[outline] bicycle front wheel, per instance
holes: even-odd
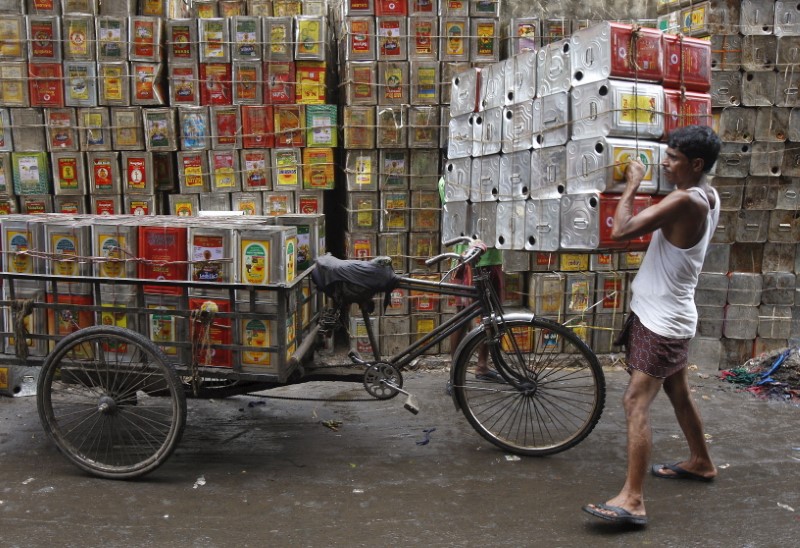
[[[487,335],[478,336],[468,343],[454,367],[453,386],[458,403],[470,424],[486,439],[498,447],[515,454],[530,456],[546,456],[571,448],[588,436],[600,419],[605,399],[605,382],[602,369],[596,356],[571,329],[555,322],[536,317],[529,319],[506,320],[501,327],[497,344],[487,353]],[[476,366],[485,360],[490,374],[476,374]]]
[[[38,382],[37,405],[40,419],[47,435],[69,459],[80,468],[97,476],[112,479],[130,479],[150,472],[162,464],[172,452],[180,439],[185,425],[186,403],[183,386],[161,350],[152,342],[136,332],[116,327],[95,326],[82,329],[65,337],[58,343],[45,362]]]

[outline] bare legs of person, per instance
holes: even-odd
[[[689,392],[687,368],[666,379],[655,378],[636,370],[632,370],[630,382],[623,398],[623,404],[626,414],[628,443],[627,447],[628,459],[626,480],[619,494],[603,504],[591,504],[583,508],[595,516],[612,521],[642,525],[646,524],[646,514],[643,493],[643,484],[649,465],[652,446],[652,432],[650,422],[650,412],[651,406],[662,385],[674,408],[676,417],[689,445],[690,459],[678,465],[686,471],[710,479],[716,475],[716,470],[711,461],[704,435],[701,419]],[[664,468],[664,478],[671,470]]]
[[[474,372],[476,376],[485,375],[489,375],[494,372],[489,369],[488,364],[488,347],[482,343],[477,352],[477,364]],[[449,340],[451,356],[454,354],[460,342],[467,330],[466,329],[462,329],[450,336]]]

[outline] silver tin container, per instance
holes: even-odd
[[[145,139],[141,107],[112,107],[110,110],[112,143],[114,150],[144,150],[145,146]]]
[[[541,47],[541,20],[537,17],[512,17],[509,22],[506,43],[506,50],[511,58],[517,54],[529,52],[534,52]]]
[[[781,175],[781,165],[782,167],[785,148],[785,143],[781,142],[759,142],[757,141],[753,143],[749,172],[749,175],[777,177]]]
[[[53,178],[54,195],[86,195],[86,174],[83,153],[79,152],[60,151],[51,153],[51,158]]]
[[[525,241],[525,201],[510,201],[508,202],[498,202],[497,207],[497,215],[495,241],[494,247],[501,249],[509,249],[520,250],[524,249]]]
[[[503,108],[502,117],[502,142],[501,146],[502,152],[507,154],[517,151],[526,151],[534,147],[535,133],[539,126],[534,119],[533,112],[533,100],[510,105]]]
[[[481,69],[478,96],[478,106],[479,110],[489,110],[495,108],[501,107],[505,105],[505,82],[506,78],[505,73],[506,64],[494,62]]]
[[[435,16],[417,15],[408,18],[408,59],[412,61],[421,60],[429,60],[436,61],[439,57],[438,20]]]
[[[230,18],[231,58],[234,61],[261,61],[263,54],[262,23],[258,17],[241,15]]]
[[[729,284],[729,279],[726,273],[701,273],[698,278],[698,282],[695,292],[695,304],[699,306],[724,307],[727,303],[727,299]]]
[[[777,76],[775,72],[754,72],[745,72],[742,79],[741,104],[748,107],[761,106],[772,106],[775,101],[777,80]]]
[[[61,22],[64,36],[63,49],[64,60],[72,60],[95,61],[95,18],[90,15],[63,15]]]
[[[27,63],[23,61],[19,62],[11,61],[2,61],[0,64],[0,100],[4,106],[13,107],[28,107],[30,104],[28,81]]]
[[[569,137],[569,100],[567,92],[556,92],[543,97],[538,97],[533,101],[534,139],[534,147],[550,147],[565,144]]]
[[[357,60],[368,61],[372,61],[376,59],[376,42],[375,17],[371,16],[353,16],[344,18],[342,23],[343,27],[343,39],[339,42],[340,46],[343,50],[343,58],[347,61],[353,61]]]
[[[231,50],[230,31],[227,20],[223,18],[198,19],[198,59],[200,63],[219,62],[231,62]]]
[[[166,108],[157,108],[145,109],[142,111],[143,119],[143,126],[145,137],[145,148],[149,151],[178,151],[178,134],[176,126],[176,109],[171,107]]]
[[[131,194],[148,195],[154,195],[154,178],[152,153],[148,152],[132,151],[123,151],[120,156],[122,178],[121,182],[122,190],[125,195]]]
[[[468,200],[470,196],[472,163],[472,159],[468,157],[447,160],[444,170],[445,185],[444,190],[444,199],[445,203],[449,202],[464,201]]]
[[[598,314],[622,314],[624,308],[626,288],[626,277],[624,273],[610,271],[612,272],[601,272],[596,274],[596,286],[595,301],[597,304],[594,311]]]
[[[296,60],[308,60],[325,61],[328,47],[328,35],[327,31],[328,27],[326,17],[318,15],[298,15],[294,17],[295,27],[294,56]],[[405,32],[401,37],[405,38]]]
[[[128,60],[128,49],[127,44],[128,34],[127,25],[128,21],[127,17],[109,15],[100,16],[95,19],[96,45],[95,44],[97,62],[116,62]]]
[[[775,64],[778,71],[783,71],[797,65],[800,60],[798,57],[798,46],[800,46],[800,36],[782,36],[777,38],[777,59]]]
[[[380,229],[384,232],[407,232],[410,228],[410,193],[407,191],[395,191],[393,192],[384,192],[380,193],[381,206],[380,217]]]
[[[167,58],[170,64],[174,62],[195,62],[199,59],[198,48],[198,28],[196,19],[183,18],[167,20],[166,24],[165,39],[165,45],[167,53]]]
[[[557,273],[533,273],[530,277],[528,285],[528,308],[532,310],[536,315],[561,318],[563,314],[565,283],[565,279],[564,275]]]
[[[211,148],[216,150],[227,149],[240,149],[242,145],[241,140],[241,119],[238,105],[217,105],[209,107],[209,115],[211,123]]]
[[[109,195],[105,196],[90,196],[90,214],[100,216],[118,215],[122,213],[123,210],[122,195]]]
[[[742,96],[742,73],[738,70],[721,70],[715,71],[710,92],[712,99],[712,107],[722,107],[737,106],[741,104]]]
[[[272,168],[270,149],[245,149],[240,152],[240,167],[242,171],[242,187],[244,191],[267,191],[272,190],[272,179],[271,172]]]
[[[500,154],[481,157],[472,159],[472,163],[470,185],[470,201],[474,202],[497,201],[499,193],[500,171]]]
[[[85,258],[93,256],[90,241],[90,227],[85,221],[81,222],[65,221],[67,222],[49,222],[44,226],[45,252],[47,256],[45,263],[46,273],[50,275],[56,275],[79,279],[91,275],[92,263]],[[58,282],[59,293],[71,295],[86,295],[91,293],[91,285],[83,281]]]
[[[758,308],[749,306],[731,305],[727,307],[723,329],[723,336],[728,339],[749,340],[756,339],[759,320],[759,313]]]
[[[572,139],[579,139],[600,136],[613,136],[658,139],[662,136],[664,127],[664,101],[663,88],[659,85],[629,82],[607,79],[576,86],[571,90],[571,99]]]
[[[800,75],[792,70],[785,70],[778,73],[776,81],[776,86],[774,101],[775,106],[784,107],[795,107],[800,106],[800,94],[798,94],[798,88],[800,88]]]
[[[77,129],[77,122],[75,109],[69,108],[57,108],[53,109],[44,109],[48,150],[51,151],[75,151],[79,150],[79,145]],[[2,125],[4,128],[9,126],[8,110],[2,109],[0,116],[4,118]],[[11,138],[7,139],[10,146]]]
[[[474,238],[480,239],[489,245],[496,240],[498,212],[497,210],[498,202],[475,202],[468,205],[468,217],[467,234]],[[443,238],[443,241],[447,240]]]
[[[717,132],[723,142],[730,143],[749,143],[753,140],[755,132],[756,121],[758,110],[754,109],[739,107],[728,107],[722,109],[719,114],[719,118]]]
[[[246,216],[262,216],[263,198],[259,192],[233,192],[231,195],[231,207],[233,212],[241,212]]]
[[[741,210],[738,215],[736,225],[735,242],[740,243],[762,243],[766,242],[768,233],[769,211],[747,210]]]
[[[187,106],[178,108],[178,126],[180,130],[180,146],[181,150],[205,150],[209,148],[211,132],[211,127],[208,110],[208,107],[189,107]]]
[[[119,157],[119,152],[87,152],[86,156],[88,187],[89,194],[93,196],[104,195],[118,195],[121,193]]]
[[[476,68],[471,68],[456,74],[451,80],[450,103],[451,116],[455,118],[465,114],[471,113],[477,111],[480,85],[480,69]]]
[[[452,159],[468,157],[472,155],[474,143],[473,113],[461,114],[463,115],[453,116],[450,120],[448,126],[448,135],[447,158]]]
[[[774,34],[777,36],[791,35],[796,36],[800,35],[800,14],[795,3],[788,1],[777,0],[774,5]]]
[[[386,256],[391,258],[392,269],[399,274],[408,272],[407,260],[408,254],[407,244],[408,240],[407,235],[400,233],[378,233],[378,254],[381,256]]]
[[[86,195],[77,196],[63,195],[62,196],[53,196],[53,203],[54,213],[59,213],[71,215],[83,215],[87,213],[86,200]]]
[[[409,100],[411,105],[438,105],[440,96],[440,70],[438,61],[416,60],[410,61],[410,76],[411,86]]]
[[[97,106],[97,64],[92,61],[64,61],[64,104],[69,107],[90,107]]]
[[[505,77],[505,104],[510,105],[519,103],[523,103],[532,99],[536,96],[537,86],[537,73],[538,61],[536,51],[527,51],[514,56],[504,61],[505,67],[504,73]]]
[[[565,145],[531,150],[531,177],[529,191],[531,198],[558,198],[565,192],[567,181],[567,149]]]
[[[653,195],[659,190],[658,169],[652,169],[660,164],[661,148],[657,142],[597,137],[597,138],[573,141],[567,144],[567,194],[596,191],[621,193],[625,188],[624,166],[632,158],[640,158],[648,167],[638,192]]]
[[[469,69],[470,65],[469,62],[441,62],[441,101],[443,105],[449,105],[451,101],[452,80],[456,75]]]
[[[742,36],[739,34],[715,34],[711,36],[711,63],[712,71],[732,71],[741,69],[742,59]]]
[[[15,108],[10,109],[11,135],[15,151],[43,151],[47,149],[47,141],[44,120],[44,113],[43,109],[35,108]]]
[[[561,229],[560,198],[535,198],[525,202],[526,212],[525,232],[524,237],[525,249],[529,251],[556,251],[560,249],[560,233]]]
[[[773,33],[774,27],[775,2],[762,0],[742,0],[740,8],[740,29],[743,35],[769,35]]]
[[[351,105],[373,105],[377,104],[377,62],[373,61],[354,61],[346,63],[346,81],[342,82],[345,92],[345,96],[346,110]]]
[[[561,248],[575,250],[597,249],[600,242],[600,232],[599,228],[600,216],[599,212],[600,200],[599,194],[591,192],[576,194],[569,194],[562,197],[561,202],[561,222],[560,226],[561,232]]]
[[[577,315],[592,318],[594,313],[595,297],[595,273],[590,273],[582,272],[580,273],[568,273],[565,277],[565,313],[570,316]]]
[[[571,63],[568,40],[562,39],[547,45],[537,52],[537,96],[543,96],[555,93],[569,91],[571,84]]]
[[[23,61],[26,59],[27,49],[26,18],[19,14],[0,11],[0,27],[2,27],[4,38],[4,42],[0,50],[0,58],[4,61]]]
[[[451,202],[443,204],[442,221],[442,241],[448,241],[468,234],[468,203],[465,201]]]
[[[170,215],[184,217],[190,217],[197,216],[200,210],[198,194],[171,194],[168,198],[168,214]]]
[[[785,243],[794,243],[800,241],[800,225],[791,212],[783,210],[774,210],[769,213],[768,239],[770,242]]]
[[[789,180],[783,179],[779,181],[778,195],[776,201],[776,209],[783,210],[791,210],[789,211],[800,209],[800,179],[795,178]]]
[[[763,339],[787,340],[792,334],[792,306],[779,306],[762,304],[759,308],[758,338]],[[777,347],[785,347],[785,344],[778,344]]]
[[[126,106],[130,105],[130,92],[128,62],[99,62],[97,65],[97,78],[98,82],[97,97],[97,104],[107,106]]]
[[[294,61],[294,49],[293,45],[294,37],[294,32],[293,17],[281,16],[283,17],[266,17],[262,18],[263,26],[262,31],[262,35],[264,43],[263,58],[268,61]]]
[[[208,163],[208,155],[203,151],[182,151],[177,153],[177,159],[179,187],[181,194],[194,194],[207,193],[210,189]]]
[[[727,143],[723,142],[721,147],[719,156],[717,161],[712,169],[712,174],[724,177],[728,177],[741,178],[746,177],[749,173],[751,159],[752,147],[749,143]]]
[[[81,150],[88,151],[107,151],[112,149],[109,109],[105,107],[78,108],[78,119],[79,135],[81,146]]]
[[[731,305],[744,306],[756,306],[761,303],[763,287],[763,277],[761,273],[733,272],[730,275],[727,297],[727,303]]]
[[[438,190],[438,180],[441,173],[440,162],[441,152],[438,148],[429,150],[419,149],[413,149],[410,151],[409,184],[411,190]]]
[[[210,181],[211,193],[222,192],[234,192],[241,191],[241,173],[239,167],[239,159],[238,152],[234,150],[208,150]]]
[[[515,153],[500,155],[500,176],[498,197],[498,201],[525,200],[529,197],[531,177],[531,154],[527,151],[520,151]]]
[[[727,273],[730,269],[730,253],[731,247],[727,244],[710,243],[706,255],[702,270],[702,272],[708,272]]]
[[[440,233],[438,231],[425,233],[417,232],[413,232],[408,235],[408,262],[410,271],[418,273],[431,273],[439,271],[439,265],[426,265],[425,261],[439,252],[440,246]]]
[[[720,198],[720,211],[738,211],[742,209],[745,184],[747,179],[713,176],[710,180],[711,185],[716,189]]]
[[[474,114],[472,126],[473,130],[472,149],[471,156],[476,157],[498,154],[501,150],[503,134],[503,108],[497,107],[480,112]]]

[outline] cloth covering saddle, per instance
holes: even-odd
[[[311,273],[312,279],[316,286],[338,304],[343,305],[355,303],[371,314],[374,310],[373,297],[379,293],[384,292],[384,309],[388,306],[391,296],[391,292],[398,284],[400,277],[396,275],[391,266],[391,259],[387,257],[377,257],[369,261],[355,260],[344,260],[338,259],[328,253],[317,258],[316,267]]]

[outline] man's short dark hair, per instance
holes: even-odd
[[[675,149],[686,155],[689,160],[699,158],[704,161],[704,166],[703,171],[707,173],[711,170],[718,158],[721,146],[721,140],[711,128],[706,126],[692,125],[675,129],[670,132],[667,143],[668,147]]]

